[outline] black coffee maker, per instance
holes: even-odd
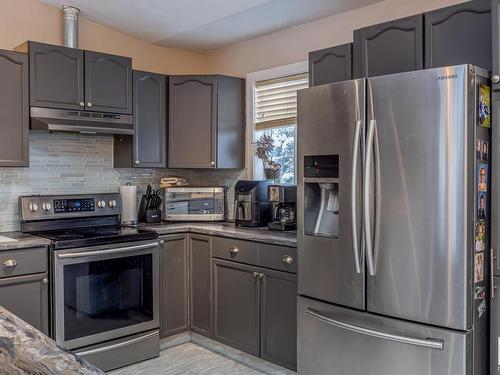
[[[272,221],[268,225],[268,229],[283,231],[296,230],[296,207],[297,189],[295,185],[270,185],[268,188],[268,200],[273,204],[273,216]]]
[[[239,226],[254,227],[266,226],[272,220],[272,204],[268,200],[267,194],[270,182],[266,181],[261,181],[241,180],[236,183],[235,190],[235,204],[234,208],[235,212],[235,224]]]

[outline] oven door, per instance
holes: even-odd
[[[142,242],[114,245],[63,250],[54,252],[54,322],[56,343],[68,349],[74,349],[158,328],[159,324],[159,243],[155,242]]]

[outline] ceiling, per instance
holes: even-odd
[[[105,0],[40,0],[53,6],[72,5],[80,9],[85,17],[153,44],[201,51],[212,50],[314,20],[374,3],[381,0]]]

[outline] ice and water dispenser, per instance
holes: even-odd
[[[304,156],[304,231],[306,235],[333,237],[338,237],[339,233],[339,155],[325,155],[321,156]]]

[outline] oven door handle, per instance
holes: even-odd
[[[96,255],[111,254],[127,252],[135,250],[139,250],[151,248],[154,248],[160,245],[158,241],[154,243],[146,244],[126,247],[122,248],[108,249],[93,251],[77,252],[71,253],[57,254],[57,259],[64,259],[75,258],[86,257]]]

